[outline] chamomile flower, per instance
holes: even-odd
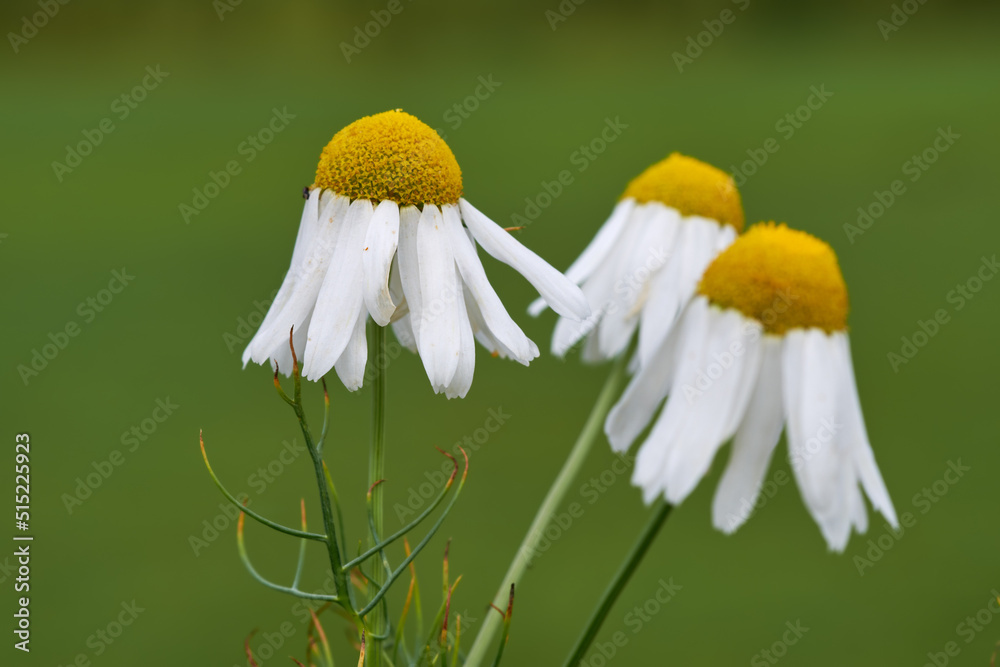
[[[712,502],[713,525],[727,534],[736,530],[751,514],[783,428],[788,442],[790,464],[806,505],[831,549],[843,551],[853,526],[860,533],[867,531],[867,511],[861,490],[894,527],[898,521],[868,440],[853,371],[846,321],[848,305],[846,288],[833,249],[809,234],[772,223],[762,223],[751,228],[709,265],[679,323],[637,373],[606,421],[605,429],[614,450],[625,451],[652,420],[652,428],[637,452],[632,481],[641,488],[647,504],[662,494],[675,505],[686,498],[706,473],[720,447],[732,437],[732,452]],[[654,421],[654,414],[669,393],[666,403]]]
[[[291,368],[288,332],[294,330],[294,345],[303,358],[303,376],[317,381],[333,368],[349,391],[362,386],[367,357],[366,325],[370,316],[378,326],[392,325],[399,341],[419,354],[435,393],[464,397],[472,384],[476,339],[493,354],[528,364],[539,351],[511,318],[487,278],[477,253],[477,242],[489,254],[520,272],[560,316],[579,319],[589,316],[589,308],[580,289],[464,199],[461,172],[453,153],[435,131],[414,117],[398,110],[365,117],[339,131],[322,151],[314,184],[305,190],[306,201],[287,274],[261,326],[243,354],[243,362],[274,363],[287,373]]]
[[[566,273],[566,277],[581,285],[594,313],[582,323],[563,317],[556,324],[552,342],[552,352],[560,357],[586,336],[582,354],[585,361],[598,361],[614,357],[625,350],[637,328],[639,332],[638,360],[640,364],[655,350],[670,331],[683,307],[690,299],[705,268],[719,252],[728,246],[743,229],[744,217],[740,195],[730,175],[694,158],[675,153],[648,168],[631,182],[598,233]],[[545,310],[545,302],[537,299],[528,310],[535,316]]]

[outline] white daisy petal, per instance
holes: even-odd
[[[713,525],[725,533],[732,533],[748,519],[756,503],[775,448],[784,425],[781,378],[782,366],[782,340],[774,336],[765,336],[762,341],[762,357],[760,369],[747,410],[735,434],[730,459],[717,489],[712,505]]]
[[[824,331],[816,329],[790,331],[786,335],[783,363],[783,385],[791,466],[806,505],[832,550],[842,551],[850,535],[851,518],[845,473],[853,473],[849,460],[837,445],[839,439],[837,417],[838,370],[835,361],[835,342]]]
[[[307,346],[303,367],[303,374],[307,379],[318,380],[332,368],[351,340],[363,301],[363,278],[362,259],[364,238],[373,213],[372,203],[367,200],[356,200],[350,205],[335,247],[329,255],[329,268],[315,301],[315,308],[308,332]]]
[[[614,208],[611,215],[600,228],[595,236],[584,250],[565,272],[566,278],[575,283],[579,284],[588,278],[605,260],[617,244],[620,236],[635,206],[635,200],[631,198],[620,200]],[[545,300],[540,297],[530,305],[528,311],[532,316],[536,316],[543,312],[547,306]]]
[[[598,335],[593,331],[600,325],[614,298],[616,286],[624,272],[628,260],[642,233],[642,227],[640,217],[633,214],[625,221],[625,225],[620,234],[618,246],[611,250],[605,260],[582,285],[581,289],[592,309],[591,315],[582,320],[562,317],[557,321],[552,340],[552,351],[555,356],[562,357],[585,336],[591,335],[592,340],[585,350],[589,361],[602,361],[599,341],[593,338]]]
[[[674,444],[670,436],[673,427],[673,419],[666,416],[668,411],[665,407],[661,412],[648,436],[639,449],[633,470],[632,483],[643,488],[645,498],[651,493],[654,499],[663,489],[663,469],[671,448]],[[678,377],[695,377],[711,332],[709,328],[713,319],[706,303],[694,303],[685,311],[685,315],[680,325],[674,358],[675,369],[671,378],[672,386],[676,386]],[[682,393],[678,400],[683,401]]]
[[[322,191],[318,188],[314,188],[310,193],[304,206],[289,268],[278,291],[271,303],[263,321],[258,328],[258,332],[269,330],[288,300],[298,279],[302,264],[310,246],[312,239],[319,227],[319,215],[326,201],[333,197],[332,193]],[[251,359],[252,350],[257,334],[246,347],[242,357],[244,368]]]
[[[417,229],[420,216],[420,211],[414,206],[405,206],[400,211],[399,245],[398,243],[397,257],[401,287],[410,313],[410,325],[414,343],[419,342],[419,328],[421,313],[420,270],[417,252]]]
[[[664,410],[673,428],[668,436],[675,440],[663,468],[663,480],[667,501],[676,504],[682,502],[694,489],[708,470],[717,451],[732,434],[735,426],[745,413],[750,394],[748,388],[759,373],[760,355],[760,338],[746,336],[744,325],[747,320],[735,310],[722,310],[712,307],[703,354],[692,376],[679,368],[671,392],[672,396]],[[693,309],[708,302],[700,296],[689,306]],[[693,369],[690,365],[684,371]]]
[[[605,432],[613,450],[620,452],[627,451],[631,444],[646,427],[654,415],[657,408],[666,396],[673,380],[673,372],[676,363],[677,345],[680,336],[679,329],[671,333],[657,352],[646,365],[638,369],[622,396],[610,412],[605,423]]]
[[[590,307],[579,287],[529,249],[518,242],[513,236],[472,206],[464,199],[460,199],[462,217],[478,243],[492,256],[514,268],[532,284],[555,312],[563,316],[581,319],[586,318],[590,313]]]
[[[359,311],[349,343],[336,362],[334,367],[338,376],[349,391],[356,391],[362,387],[368,354],[367,344],[366,325],[368,318],[368,312],[364,308]]]
[[[469,316],[466,309],[466,300],[463,293],[461,298],[457,299],[458,309],[458,322],[460,338],[459,343],[459,360],[454,376],[445,391],[447,398],[464,398],[471,387],[475,365],[475,340]],[[461,279],[456,268],[456,280],[461,291]]]
[[[532,360],[539,356],[539,350],[533,342],[525,338],[527,342],[527,356],[522,358],[517,357],[509,348],[498,340],[490,330],[475,300],[471,295],[469,288],[463,284],[464,288],[466,309],[475,339],[492,354],[504,359],[511,359],[523,365],[528,366]]]
[[[391,323],[392,328],[398,342],[412,352],[417,353],[416,339],[415,340],[411,323],[411,316],[409,313]]]
[[[368,311],[379,326],[384,326],[389,323],[396,307],[390,294],[389,283],[390,268],[398,246],[399,210],[397,204],[392,201],[386,200],[379,203],[375,209],[365,237],[363,255],[364,283],[364,299]]]
[[[474,300],[477,307],[475,314],[470,307],[470,318],[474,314],[481,318],[485,328],[495,340],[509,351],[511,357],[525,364],[538,356],[537,347],[528,339],[520,328],[511,318],[489,282],[472,242],[465,233],[460,220],[453,210],[444,211],[444,222],[450,236],[455,262],[458,268],[467,293]]]
[[[639,322],[639,305],[646,299],[651,277],[661,271],[669,257],[680,222],[680,217],[675,210],[654,202],[638,206],[634,215],[638,218],[639,236],[619,268],[617,280],[613,284],[613,295],[599,326],[598,334],[602,356],[609,358],[615,357],[627,347]]]
[[[278,313],[269,322],[263,323],[252,341],[250,358],[256,363],[263,364],[278,346],[287,342],[289,332],[292,328],[299,329],[315,305],[317,296],[330,266],[330,258],[338,244],[341,230],[346,221],[349,201],[344,197],[331,196],[321,198],[321,203],[326,202],[316,221],[316,229],[302,239],[304,244],[300,261],[296,262],[294,281],[290,286],[287,296],[279,306],[277,299],[271,310]]]
[[[272,368],[276,365],[279,371],[287,377],[291,376],[293,365],[291,350],[289,346],[288,336],[286,335],[285,339],[269,356]],[[307,333],[313,312],[311,311],[300,326],[294,330],[293,341],[295,352],[300,364],[304,356],[304,352],[306,345]]]
[[[703,273],[719,251],[720,238],[727,238],[731,235],[717,221],[696,217],[687,217],[681,224],[674,245],[674,250],[663,269],[657,273],[649,288],[649,296],[643,308],[643,315],[639,330],[639,347],[640,363],[648,359],[674,324],[683,307],[691,298]]]
[[[852,455],[858,476],[865,491],[874,506],[889,522],[893,527],[898,527],[898,519],[887,489],[878,468],[866,431],[853,368],[848,333],[833,333],[838,353],[836,362],[841,368],[841,420],[844,430],[843,437]]]
[[[421,314],[418,326],[420,333],[417,342],[420,355],[429,379],[436,392],[441,393],[452,380],[458,366],[460,342],[458,302],[462,297],[458,284],[452,245],[439,208],[433,205],[425,205],[417,227],[417,256],[420,267]]]

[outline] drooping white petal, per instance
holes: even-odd
[[[364,285],[364,300],[372,319],[380,326],[388,325],[396,307],[389,290],[389,278],[391,265],[398,245],[399,211],[397,204],[389,199],[379,203],[375,209],[365,237],[363,255]]]
[[[539,356],[539,350],[533,342],[525,338],[527,342],[527,357],[518,357],[505,345],[495,337],[484,319],[477,303],[470,293],[468,286],[463,283],[466,308],[475,339],[493,355],[505,359],[511,359],[523,365],[528,366],[532,360]]]
[[[663,469],[670,450],[675,444],[669,436],[673,429],[665,407],[657,419],[649,435],[639,448],[633,470],[632,483],[643,488],[644,498],[648,504],[663,491]],[[676,386],[676,377],[697,375],[698,363],[702,357],[708,338],[711,334],[709,327],[712,320],[708,306],[702,303],[693,304],[686,311],[679,325],[677,345],[674,353],[675,363],[671,385]],[[684,400],[682,393],[678,398],[679,402]]]
[[[273,368],[277,365],[278,371],[287,377],[292,375],[293,363],[291,351],[289,345],[288,336],[286,336],[284,342],[277,347],[269,356]],[[307,333],[312,315],[311,310],[300,327],[294,330],[293,341],[295,348],[295,352],[300,364],[304,356],[304,352],[306,345]]]
[[[368,353],[367,345],[366,326],[368,315],[367,309],[363,308],[358,313],[351,337],[346,347],[336,362],[334,367],[338,376],[349,391],[355,391],[361,388],[363,383]]]
[[[610,216],[602,225],[595,236],[584,250],[565,272],[566,278],[575,283],[580,284],[590,276],[606,259],[615,246],[624,227],[635,206],[635,200],[631,198],[626,198],[617,203]],[[539,315],[547,306],[544,298],[538,298],[530,305],[528,311],[533,316]]]
[[[329,262],[329,267],[316,299],[316,304],[308,333],[307,346],[303,367],[303,374],[307,379],[318,380],[332,368],[351,340],[363,302],[363,275],[362,260],[364,239],[373,213],[372,203],[367,200],[355,200],[350,206]]]
[[[713,526],[725,533],[732,533],[744,523],[752,513],[764,481],[773,452],[779,440],[784,424],[781,377],[782,369],[782,340],[774,336],[765,336],[761,342],[762,356],[760,369],[748,406],[734,437],[730,458],[715,495],[712,508]]]
[[[509,351],[511,357],[525,364],[536,357],[538,353],[537,348],[510,317],[496,293],[489,282],[474,246],[462,227],[460,219],[451,211],[445,211],[444,222],[450,237],[454,258],[467,292],[475,302],[479,316],[492,338]],[[469,308],[470,318],[474,312]]]
[[[415,340],[411,323],[411,315],[407,314],[402,317],[392,322],[392,328],[398,342],[412,352],[417,353],[416,339]]]
[[[821,329],[791,330],[786,334],[783,358],[783,381],[790,463],[805,503],[831,549],[837,551],[843,551],[849,537],[852,523],[850,484],[854,474],[852,462],[840,446],[842,425],[837,422],[839,387],[834,340]]]
[[[466,301],[464,294],[457,299],[458,311],[459,343],[459,355],[458,364],[454,376],[445,390],[446,398],[464,398],[471,387],[475,366],[475,340],[471,323],[466,308]],[[460,292],[462,289],[461,278],[456,267],[455,269],[457,282]]]
[[[627,451],[631,444],[646,427],[667,395],[673,380],[673,372],[677,362],[677,342],[681,336],[679,327],[667,337],[661,347],[645,366],[638,368],[624,393],[610,412],[605,423],[605,431],[612,449],[619,452]]]
[[[513,236],[472,206],[464,199],[460,199],[462,217],[478,243],[492,256],[514,268],[532,284],[555,312],[565,317],[580,319],[586,318],[590,313],[590,308],[579,287],[529,249],[518,242]]]
[[[638,246],[640,237],[644,227],[642,217],[634,213],[626,220],[618,238],[618,245],[611,250],[605,260],[582,284],[581,288],[592,310],[591,314],[583,320],[561,317],[557,322],[552,339],[552,351],[555,356],[562,357],[585,336],[592,336],[584,350],[589,360],[598,361],[603,359],[595,330],[599,327],[610,307],[615,295],[617,287],[634,248]]]
[[[674,244],[674,251],[661,271],[657,273],[649,287],[649,296],[643,308],[643,314],[639,329],[639,349],[640,363],[644,363],[654,351],[673,325],[684,306],[692,297],[704,271],[718,253],[723,239],[731,239],[732,234],[716,221],[693,216],[683,219]]]
[[[319,203],[324,204],[317,217],[315,230],[301,239],[304,244],[300,258],[296,263],[294,280],[290,285],[287,296],[274,317],[259,329],[250,346],[250,358],[257,363],[264,363],[272,352],[280,345],[287,342],[289,332],[293,327],[297,330],[301,328],[308,314],[313,310],[339,241],[339,237],[347,219],[349,200],[345,197],[324,194]],[[272,312],[278,306],[277,302],[272,305]]]
[[[319,227],[319,215],[325,203],[334,196],[332,192],[314,188],[310,193],[304,206],[289,268],[258,330],[269,330],[288,300],[296,284],[304,258]],[[246,348],[242,356],[244,368],[251,358],[255,335]]]
[[[680,221],[680,216],[676,211],[656,202],[637,206],[634,215],[638,220],[639,234],[633,246],[628,248],[613,286],[613,294],[598,328],[601,353],[604,358],[614,358],[627,347],[639,322],[639,306],[647,299],[651,278],[661,271],[669,258]]]
[[[420,217],[420,212],[415,206],[405,206],[400,211],[399,243],[397,253],[397,259],[401,286],[409,311],[410,328],[415,345],[419,340],[420,334],[419,328],[422,309],[422,302],[420,290],[420,269],[417,252],[417,229]]]
[[[662,435],[674,440],[663,467],[662,482],[667,500],[675,504],[682,502],[694,489],[707,472],[718,449],[731,437],[736,426],[745,413],[753,384],[759,372],[761,348],[759,336],[748,335],[744,325],[749,321],[736,310],[720,310],[711,306],[707,340],[704,344],[702,357],[695,366],[679,367],[671,391],[671,397],[664,409],[669,429]],[[703,296],[690,303],[692,309],[708,305]]]
[[[459,362],[460,339],[458,302],[462,297],[458,284],[452,245],[439,207],[425,204],[417,228],[417,256],[420,274],[421,313],[418,328],[420,332],[417,342],[419,353],[429,379],[436,393],[444,391],[454,377]]]
[[[843,438],[847,448],[852,454],[857,474],[866,493],[874,506],[889,522],[893,527],[898,527],[898,519],[892,502],[875,460],[866,430],[855,378],[848,333],[833,333],[838,353],[838,357],[835,363],[840,367],[841,397],[841,421],[843,425]]]

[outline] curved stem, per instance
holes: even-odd
[[[544,532],[559,506],[563,502],[593,445],[603,433],[603,423],[620,391],[626,377],[626,366],[629,353],[619,356],[597,399],[591,413],[570,453],[548,492],[539,509],[503,579],[495,600],[498,605],[505,604],[512,584],[520,585],[522,577],[533,559],[544,536]],[[493,614],[488,614],[470,650],[467,663],[471,665],[486,664],[488,648],[503,627],[503,619]]]
[[[450,490],[458,470],[457,462],[450,478],[434,501],[414,519],[409,523],[392,535],[379,542],[355,558],[345,563],[343,567],[346,571],[360,564],[397,540],[405,536],[436,509]]]
[[[249,574],[257,581],[266,587],[276,591],[281,592],[305,599],[317,600],[331,602],[340,602],[338,597],[329,595],[309,593],[298,589],[296,583],[291,587],[284,586],[276,584],[266,579],[258,573],[249,558],[244,541],[244,521],[245,513],[241,513],[238,521],[237,542],[240,558]]]
[[[206,466],[213,481],[227,499],[242,512],[264,525],[278,531],[292,536],[315,541],[326,542],[328,538],[324,535],[290,528],[266,518],[245,506],[232,493],[228,491],[215,474],[209,462],[203,438],[200,434],[200,443],[202,455]]]
[[[615,602],[644,556],[672,509],[672,505],[660,498],[649,521],[641,533],[639,538],[605,591],[568,659],[563,667],[576,667],[580,663]]]
[[[372,392],[372,411],[371,415],[372,437],[369,454],[369,472],[368,481],[371,492],[371,519],[374,535],[383,535],[383,490],[379,482],[384,479],[384,468],[386,413],[386,332],[385,328],[373,323],[369,332],[369,363],[373,373]],[[385,615],[382,608],[377,605],[380,591],[386,579],[386,574],[382,567],[376,566],[372,570],[369,586],[370,601],[368,607],[375,607],[368,623],[372,640],[369,663],[374,667],[378,667],[382,664],[381,637],[385,632]],[[373,536],[372,546],[377,548],[380,538]]]

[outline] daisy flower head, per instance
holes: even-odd
[[[727,534],[735,531],[752,513],[782,430],[786,435],[789,462],[807,508],[832,550],[843,551],[853,526],[860,534],[867,530],[867,510],[860,489],[893,526],[897,525],[896,514],[869,444],[855,381],[846,322],[849,299],[833,248],[809,234],[772,223],[761,223],[751,228],[710,264],[678,323],[636,375],[606,420],[605,429],[614,450],[625,451],[652,421],[652,427],[638,451],[631,481],[642,489],[647,504],[662,494],[672,504],[683,502],[706,473],[720,447],[732,438],[732,452],[713,499],[713,525]],[[657,417],[656,410],[669,394]]]
[[[563,317],[557,322],[552,339],[552,352],[561,357],[578,342],[586,338],[582,354],[584,361],[601,361],[620,355],[628,346],[637,328],[639,332],[638,362],[642,363],[668,334],[681,310],[691,297],[706,266],[743,231],[744,217],[740,195],[730,175],[704,162],[675,152],[631,181],[610,216],[587,247],[565,273],[570,280],[580,284],[594,312],[582,323]],[[538,299],[528,310],[534,315],[541,313],[547,304]]]
[[[244,352],[243,362],[272,363],[287,374],[293,365],[287,339],[292,329],[295,348],[303,358],[303,376],[316,382],[333,368],[349,391],[361,388],[367,359],[366,325],[370,316],[377,326],[392,325],[399,341],[420,356],[434,391],[464,398],[473,379],[476,339],[492,353],[527,365],[539,352],[508,314],[486,275],[477,253],[477,246],[522,274],[552,308],[565,317],[582,319],[590,312],[580,289],[464,199],[461,171],[449,147],[435,131],[411,115],[396,110],[361,118],[338,132],[322,151],[314,184],[303,193],[307,197],[287,274],[262,324]]]

